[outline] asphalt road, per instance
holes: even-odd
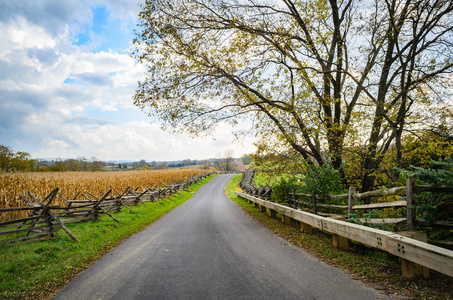
[[[224,187],[232,175],[220,175],[204,186],[188,201],[175,209],[139,233],[131,237],[97,261],[60,291],[53,299],[264,299],[381,299],[387,297],[359,282],[354,280],[342,270],[325,264],[312,255],[273,233],[249,216],[225,196]]]

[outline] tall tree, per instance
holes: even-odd
[[[241,158],[242,163],[245,165],[249,165],[251,163],[252,159],[250,155],[246,154],[244,154]]]
[[[36,168],[37,164],[37,160],[31,158],[31,156],[29,153],[20,151],[16,152],[10,147],[0,144],[0,171],[31,171]]]
[[[270,136],[298,152],[302,156],[322,164],[329,158],[334,168],[341,168],[346,143],[354,139],[360,140],[364,150],[362,164],[363,171],[362,190],[372,189],[375,179],[375,171],[392,144],[401,150],[401,139],[408,126],[407,119],[422,99],[424,104],[445,99],[438,91],[440,87],[451,84],[447,79],[453,68],[453,31],[452,2],[443,0],[304,0],[300,1],[194,0],[148,0],[142,7],[134,54],[138,62],[146,64],[148,77],[138,85],[134,100],[136,105],[158,117],[167,129],[195,134],[211,131],[219,122],[235,123],[246,115],[254,122],[256,132],[263,137]]]
[[[234,171],[235,167],[234,165],[233,150],[229,149],[222,153],[218,153],[218,157],[215,161],[215,167],[219,170],[225,172],[229,172]]]

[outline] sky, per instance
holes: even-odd
[[[241,128],[232,128],[228,125],[219,128],[211,137],[193,138],[186,135],[172,135],[162,130],[158,122],[133,105],[133,97],[137,82],[144,79],[144,68],[130,56],[139,7],[139,0],[38,0],[0,0],[0,90],[0,144],[11,147],[15,151],[26,151],[34,158],[65,158],[92,157],[105,161],[116,160],[126,160],[169,161],[187,159],[202,159],[219,157],[227,150],[233,150],[233,156],[237,157],[254,152],[253,137],[236,141],[232,132]]]

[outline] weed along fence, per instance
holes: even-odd
[[[104,214],[113,219],[114,221],[119,222],[111,213],[120,211],[123,208],[130,210],[129,206],[135,206],[141,204],[146,206],[145,201],[157,201],[186,189],[191,185],[196,183],[212,174],[213,173],[206,173],[199,175],[190,177],[185,181],[176,181],[172,184],[157,188],[149,188],[144,186],[133,189],[129,187],[125,189],[122,193],[113,188],[106,192],[102,197],[98,197],[88,192],[84,193],[79,192],[71,199],[66,199],[60,192],[60,188],[54,188],[45,198],[40,199],[32,193],[20,194],[20,197],[30,206],[22,207],[18,207],[0,208],[1,215],[11,213],[24,212],[29,215],[19,218],[9,219],[0,223],[0,245],[16,245],[22,243],[34,241],[40,241],[58,237],[57,233],[61,228],[72,240],[77,241],[77,237],[71,233],[65,224],[82,222],[99,219],[100,215]],[[61,199],[65,205],[55,205],[57,197]]]
[[[264,212],[269,212],[271,217],[275,218],[279,212],[282,216],[282,222],[289,223],[293,219],[300,222],[302,233],[312,233],[312,227],[332,235],[333,245],[338,248],[348,250],[350,241],[387,252],[401,258],[403,276],[410,277],[421,277],[428,278],[430,269],[435,270],[453,277],[453,251],[427,243],[425,234],[414,231],[417,224],[427,223],[442,226],[451,226],[451,221],[438,221],[434,223],[423,220],[416,220],[413,202],[414,192],[429,191],[441,192],[452,191],[452,187],[438,187],[416,186],[414,179],[408,179],[407,186],[356,194],[354,188],[349,189],[349,194],[341,195],[323,195],[323,196],[293,193],[288,197],[290,206],[269,201],[245,192],[235,192],[237,196],[254,204]],[[345,221],[348,216],[352,219],[356,211],[368,209],[380,209],[390,207],[398,207],[405,208],[407,212],[405,218],[368,219],[358,220],[364,223],[385,224],[407,223],[407,231],[398,233],[391,232]],[[406,199],[386,203],[354,204],[361,199],[401,194],[406,193]],[[327,199],[344,201],[344,205],[327,204],[319,202]],[[300,196],[313,200],[311,201],[299,201]],[[320,212],[321,209],[327,211],[334,211],[337,213]],[[297,206],[308,207],[305,211]]]

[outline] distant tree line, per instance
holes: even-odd
[[[182,167],[186,166],[197,165],[199,164],[197,160],[193,160],[187,159],[177,163],[172,163],[168,164],[168,167]]]
[[[79,157],[78,159],[74,159],[58,160],[50,162],[42,162],[38,163],[37,171],[57,171],[55,172],[62,171],[102,171],[105,165],[105,162],[98,160],[93,156],[90,160],[85,157]]]
[[[42,171],[40,172],[51,171],[101,171],[106,164],[92,156],[90,160],[85,157],[80,157],[76,159],[57,160],[47,161],[39,161],[36,159],[32,159],[30,154],[26,152],[20,151],[15,152],[10,146],[0,145],[0,171],[7,172],[21,171],[25,172]]]
[[[175,161],[169,162],[165,161],[159,162],[154,161],[148,162],[144,159],[133,162],[123,162],[119,163],[111,162],[105,162],[93,157],[89,159],[83,156],[73,159],[40,160],[32,159],[30,153],[19,151],[15,152],[11,147],[0,144],[0,171],[5,172],[23,171],[26,172],[42,172],[51,171],[55,172],[64,171],[100,171],[104,170],[111,171],[136,170],[157,170],[169,168],[178,168],[192,166],[199,166],[200,169],[212,169],[213,167],[221,171],[234,171],[236,168],[231,150],[226,151],[217,158],[204,160],[195,160],[187,159],[180,161]],[[241,159],[244,165],[248,165],[251,160],[250,155],[244,155]]]
[[[246,154],[244,154],[241,158],[242,163],[245,165],[249,165],[251,163],[252,159],[250,155]]]

